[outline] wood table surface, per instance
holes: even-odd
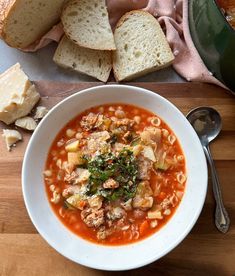
[[[63,257],[47,244],[45,240],[39,235],[29,218],[23,201],[21,185],[21,168],[24,154],[30,134],[22,131],[25,140],[19,143],[9,154],[3,140],[0,136],[0,275],[27,275],[83,275],[165,275],[235,275],[235,145],[235,98],[222,89],[211,85],[196,83],[170,84],[159,83],[130,83],[133,85],[146,88],[156,92],[168,99],[174,104],[185,114],[191,109],[200,106],[210,106],[216,108],[221,114],[223,121],[223,128],[219,137],[210,145],[217,169],[222,189],[223,198],[231,220],[230,230],[226,235],[218,232],[214,225],[214,211],[215,205],[212,190],[210,176],[206,201],[202,212],[196,224],[188,236],[171,252],[156,262],[142,268],[125,272],[107,272],[90,269],[77,264]],[[64,98],[79,90],[101,84],[99,83],[88,83],[68,84],[45,82],[35,82],[42,96],[41,104],[51,107]],[[1,124],[0,129],[7,127]]]

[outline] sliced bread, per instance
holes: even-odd
[[[53,58],[54,62],[61,66],[65,68],[69,68],[73,70],[93,77],[105,82],[108,80],[112,66],[111,55],[111,51],[102,51],[85,48],[79,46],[74,43],[65,36],[64,36],[60,42],[58,47]]]
[[[7,5],[1,5],[0,18],[1,35],[5,42],[11,46],[17,48],[24,48],[28,46],[34,42],[47,32],[51,27],[59,21],[63,5],[66,0],[55,0],[51,1],[45,0],[20,0],[8,1]]]
[[[117,50],[113,52],[113,69],[115,77],[117,81],[128,80],[141,76],[153,71],[166,67],[172,63],[174,59],[172,52],[164,34],[157,20],[150,14],[144,11],[135,10],[127,13],[119,20],[114,33],[115,42]]]
[[[80,46],[92,49],[103,50],[115,50],[116,48],[112,31],[109,22],[107,10],[105,3],[105,0],[70,0],[65,6],[62,13],[61,19],[66,35],[77,44]]]

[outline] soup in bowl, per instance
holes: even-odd
[[[48,154],[44,178],[49,200],[53,209],[62,222],[72,231],[79,236],[91,241],[108,245],[120,245],[138,241],[150,235],[155,232],[170,219],[183,196],[186,179],[185,160],[180,144],[172,130],[155,114],[136,106],[124,104],[106,104],[86,110],[70,121],[59,133],[53,143]]]
[[[139,267],[154,261],[165,255],[182,241],[194,225],[201,211],[205,198],[207,186],[207,169],[204,154],[199,140],[194,130],[181,112],[171,103],[156,93],[140,88],[122,85],[107,85],[92,88],[76,93],[61,102],[53,108],[37,127],[28,145],[23,163],[22,176],[23,193],[26,206],[31,219],[38,231],[47,242],[59,252],[71,260],[90,267],[107,270],[124,270]]]

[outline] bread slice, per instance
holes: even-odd
[[[54,62],[61,66],[65,68],[69,68],[73,70],[93,77],[105,82],[108,80],[112,66],[111,55],[111,51],[102,51],[85,48],[79,46],[74,43],[65,36],[64,36],[60,42],[58,47],[53,58]]]
[[[24,48],[28,46],[34,42],[47,32],[53,25],[59,21],[63,5],[65,0],[55,0],[51,1],[45,0],[17,0],[11,1],[7,0],[7,5],[0,5],[1,10],[0,13],[0,28],[2,28],[2,32],[1,35],[5,42],[11,46],[17,48]]]
[[[105,0],[70,0],[65,6],[62,13],[61,19],[66,35],[77,44],[80,46],[85,47],[92,49],[103,50],[115,50],[116,48],[112,31],[109,22],[108,15],[105,3]]]
[[[141,76],[153,71],[166,67],[172,63],[174,59],[174,57],[164,34],[157,20],[152,15],[147,12],[138,10],[134,10],[125,14],[118,22],[114,34],[115,42],[117,50],[113,52],[113,69],[115,77],[117,81],[128,80]]]

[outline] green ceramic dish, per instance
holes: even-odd
[[[235,31],[229,24],[223,15],[220,9],[217,5],[216,1],[212,0],[189,0],[189,23],[192,39],[200,55],[208,69],[212,72],[214,76],[222,82],[235,93]]]

